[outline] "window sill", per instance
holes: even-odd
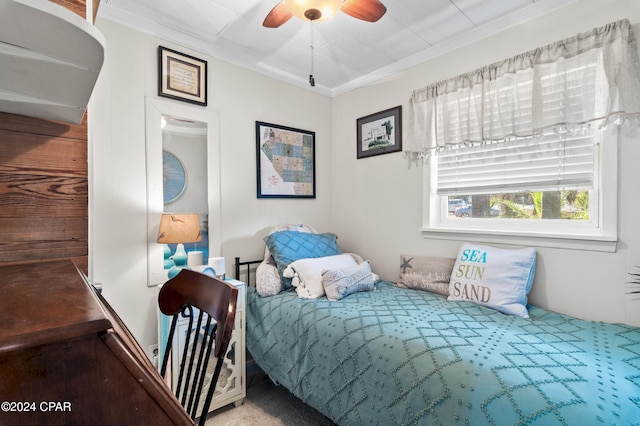
[[[440,239],[471,242],[543,247],[590,251],[609,252],[614,253],[617,248],[617,238],[612,237],[590,236],[586,237],[582,236],[566,235],[545,235],[530,233],[503,231],[462,230],[430,228],[421,228],[422,236],[426,239]]]

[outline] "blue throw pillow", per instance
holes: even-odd
[[[293,231],[280,231],[271,234],[265,238],[265,242],[276,264],[281,281],[283,290],[292,288],[291,282],[291,278],[283,278],[283,270],[291,263],[297,260],[307,258],[314,258],[342,254],[342,251],[336,242],[337,236],[331,233],[318,234]]]
[[[527,297],[532,287],[536,264],[536,252],[534,248],[512,249],[504,249],[474,244],[464,243],[459,252],[450,279],[448,301],[466,301],[489,307],[504,313],[529,318],[527,307]]]

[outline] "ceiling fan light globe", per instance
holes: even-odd
[[[315,9],[321,11],[321,16],[316,19],[312,19],[316,22],[324,21],[333,17],[339,10],[344,0],[284,0],[288,8],[293,15],[305,21],[310,21],[306,13],[309,9]]]

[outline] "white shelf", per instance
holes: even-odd
[[[50,1],[18,0],[0,0],[0,111],[69,122],[79,123],[82,119],[104,60],[105,44],[104,37],[94,26],[71,11]]]

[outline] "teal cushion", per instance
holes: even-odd
[[[291,279],[283,277],[283,271],[289,264],[297,260],[307,258],[315,258],[343,254],[336,241],[338,237],[332,233],[317,234],[293,231],[280,231],[271,234],[265,238],[265,242],[276,264],[281,281],[283,290],[292,288]]]
[[[536,252],[534,248],[511,249],[504,249],[481,245],[466,243],[460,248],[450,279],[448,301],[467,301],[495,309],[503,313],[529,318],[527,307],[527,297],[532,287],[536,264]]]

